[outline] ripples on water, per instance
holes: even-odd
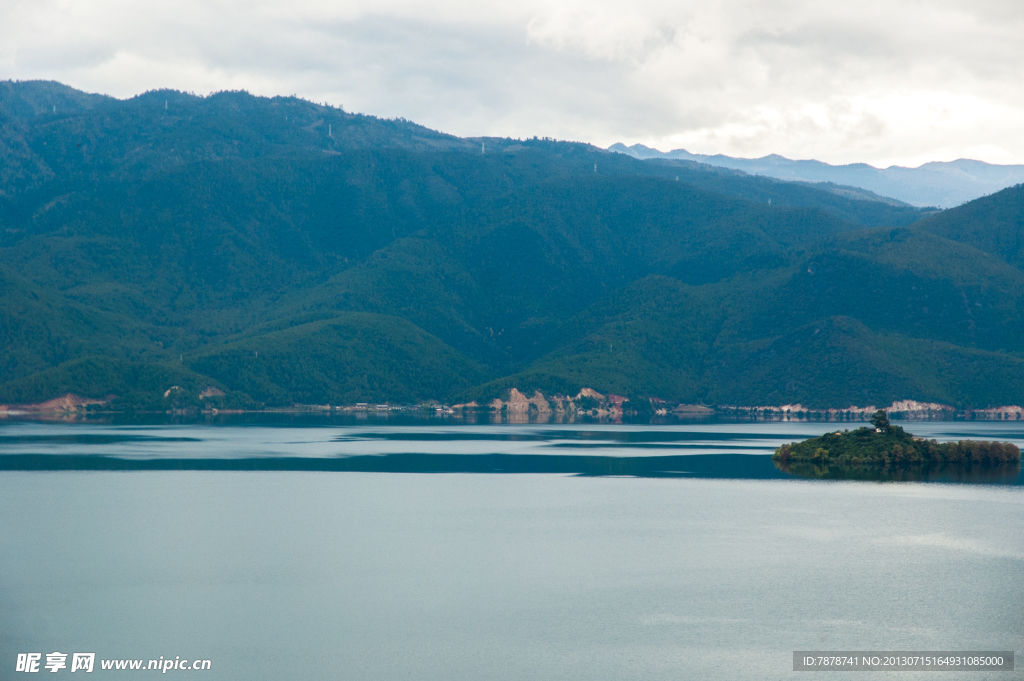
[[[560,473],[596,476],[680,477],[763,479],[801,477],[1021,484],[1021,471],[941,468],[893,472],[868,470],[852,471],[778,468],[768,458],[779,445],[823,434],[835,424],[804,422],[732,423],[673,425],[470,425],[422,424],[398,425],[355,423],[312,427],[301,422],[286,425],[207,426],[203,425],[150,426],[91,424],[18,423],[0,429],[0,470],[265,470],[448,473]],[[1024,443],[1024,424],[920,422],[909,425],[916,433],[937,439],[996,438]]]

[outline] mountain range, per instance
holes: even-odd
[[[714,155],[692,154],[682,149],[664,152],[638,144],[629,146],[617,142],[609,147],[610,151],[627,154],[639,159],[663,159],[686,160],[789,181],[835,185],[833,191],[868,190],[883,200],[887,197],[915,206],[949,208],[1024,182],[1024,165],[997,165],[964,158],[948,162],[928,162],[916,168],[893,166],[881,169],[862,163],[835,166],[816,160],[793,160],[774,154],[755,159],[738,158],[718,154]]]
[[[583,387],[629,396],[721,405],[802,403],[814,407],[884,404],[903,399],[977,407],[1024,402],[1024,187],[1013,187],[946,211],[911,206],[863,191],[783,181],[684,159],[639,159],[580,143],[547,139],[458,138],[399,119],[381,119],[293,98],[223,92],[204,97],[162,89],[124,100],[81,92],[56,82],[0,82],[0,404],[35,403],[71,393],[130,409],[209,404],[223,408],[332,403],[489,400],[510,391],[576,394]]]

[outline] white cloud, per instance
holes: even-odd
[[[1007,0],[861,0],[855,3],[801,0],[638,0],[631,2],[557,0],[491,4],[458,0],[418,3],[396,0],[262,2],[251,0],[151,0],[145,3],[123,0],[12,0],[0,7],[0,78],[52,78],[83,89],[125,96],[161,86],[203,92],[244,88],[259,94],[294,94],[377,115],[402,116],[459,135],[543,135],[585,140],[604,146],[616,141],[754,157],[768,153],[838,162],[866,161],[879,165],[970,157],[996,162],[1024,163],[1024,47],[1024,3]]]

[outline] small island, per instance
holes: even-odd
[[[890,423],[885,410],[877,410],[871,419],[872,427],[832,432],[802,442],[783,445],[773,454],[773,462],[782,470],[807,477],[865,477],[848,474],[872,469],[888,471],[945,467],[1006,469],[1020,467],[1021,453],[1018,447],[1011,443],[968,440],[942,443],[913,436],[900,427]]]

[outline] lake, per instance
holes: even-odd
[[[832,482],[796,480],[771,466],[767,455],[780,444],[835,429],[836,423],[705,423],[662,426],[561,425],[533,426],[361,423],[296,419],[287,423],[214,426],[11,423],[0,426],[0,462],[49,470],[0,470],[0,661],[6,679],[23,652],[95,652],[97,677],[122,674],[98,669],[103,659],[210,659],[211,670],[194,674],[215,679],[791,679],[793,650],[1011,650],[1024,651],[1024,493],[1018,477],[989,484]],[[903,425],[913,433],[941,439],[1002,439],[1024,445],[1024,423],[924,422]],[[209,461],[320,461],[321,469],[247,470],[187,470]],[[167,460],[186,470],[103,470],[97,460],[129,461],[140,467]],[[966,678],[1018,678],[1020,672],[971,673]],[[322,469],[336,460],[357,460],[359,469]],[[573,473],[572,456],[588,464]],[[549,457],[558,471],[542,472]]]

